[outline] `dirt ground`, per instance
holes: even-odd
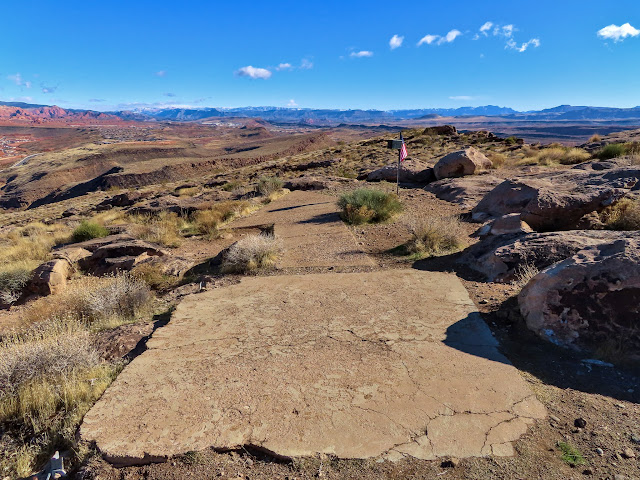
[[[175,458],[165,463],[118,469],[95,457],[78,473],[77,478],[102,480],[212,478],[279,479],[373,479],[440,478],[463,479],[557,479],[592,478],[618,480],[640,478],[640,380],[637,367],[632,365],[611,367],[595,365],[582,355],[547,344],[527,330],[517,308],[517,287],[483,282],[482,276],[455,261],[460,258],[460,253],[412,262],[387,251],[409,239],[408,218],[435,213],[453,215],[462,213],[459,207],[437,199],[431,194],[420,189],[402,189],[401,195],[406,212],[392,223],[351,228],[363,249],[376,260],[380,269],[412,267],[421,270],[455,272],[462,280],[470,295],[501,345],[500,350],[518,369],[549,413],[548,419],[537,422],[515,445],[516,455],[508,458],[491,457],[428,461],[405,459],[395,463],[370,460],[344,460],[328,457],[304,458],[291,461],[271,457],[261,452],[247,450],[220,452],[209,449]],[[572,467],[561,459],[560,441],[574,446],[584,458],[584,464]],[[472,233],[478,225],[467,223],[468,233]]]

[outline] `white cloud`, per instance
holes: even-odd
[[[363,51],[353,52],[350,53],[350,56],[356,58],[371,57],[373,56],[373,52],[372,51],[368,51],[364,50]]]
[[[41,87],[42,93],[46,94],[53,93],[57,90],[57,86],[47,86],[43,84],[41,84]]]
[[[630,25],[630,23],[626,23],[620,26],[612,24],[601,29],[597,32],[598,36],[604,39],[610,39],[615,41],[613,42],[619,42],[630,36],[635,37],[640,34],[640,30],[637,29]]]
[[[453,29],[447,33],[445,37],[441,37],[438,41],[439,45],[443,43],[451,43],[459,36],[463,33],[456,29]]]
[[[459,101],[469,101],[474,99],[474,97],[473,96],[463,95],[459,95],[457,96],[450,96],[449,99]]]
[[[286,106],[290,108],[293,108],[298,106],[294,99],[290,99]]]
[[[286,70],[290,70],[294,67],[289,63],[280,63],[276,68],[277,71]]]
[[[402,45],[404,38],[404,36],[399,36],[394,34],[392,38],[390,39],[389,43],[390,47],[392,50],[398,48]]]
[[[502,27],[501,32],[500,34],[508,38],[512,37],[515,30],[514,26],[511,24]]]
[[[513,39],[509,39],[506,44],[505,49],[511,49],[516,50],[521,53],[526,51],[530,46],[536,48],[540,46],[540,40],[537,38],[533,38],[528,41],[524,43],[519,46]]]
[[[456,29],[450,31],[444,36],[430,34],[425,36],[419,41],[417,45],[420,46],[425,43],[429,45],[433,44],[435,41],[437,45],[441,45],[444,43],[451,43],[459,36],[463,33]]]
[[[155,71],[154,75],[160,77],[165,77],[167,73],[165,70],[161,70],[156,72]]]
[[[236,75],[243,77],[248,77],[254,79],[267,79],[272,76],[272,72],[267,69],[261,68],[257,68],[249,65],[241,68],[236,71]]]
[[[14,75],[8,75],[7,77],[8,79],[13,81],[17,86],[23,86],[27,88],[31,88],[33,84],[29,81],[23,81],[22,76],[19,72]]]
[[[480,27],[479,31],[485,36],[489,35],[488,34],[487,32],[493,27],[493,23],[489,21],[487,21]]]
[[[422,39],[421,38],[417,45],[420,46],[425,43],[429,45],[440,38],[438,35],[434,35],[428,34],[429,35],[425,35]]]
[[[313,67],[313,62],[307,59],[303,59],[301,62],[299,69],[312,69]]]

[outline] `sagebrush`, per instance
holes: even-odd
[[[423,220],[411,227],[412,237],[406,245],[407,252],[417,257],[421,257],[453,252],[457,251],[465,247],[467,243],[467,234],[458,216],[450,217],[430,217]]]
[[[258,270],[273,268],[282,251],[281,245],[278,239],[273,235],[259,234],[261,235],[248,235],[229,247],[222,260],[221,270],[226,273],[245,273]]]

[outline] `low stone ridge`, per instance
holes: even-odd
[[[502,179],[487,174],[445,179],[433,182],[426,186],[425,190],[429,191],[435,194],[437,198],[453,203],[461,205],[464,209],[471,209],[477,205],[482,199],[488,193],[503,181]]]
[[[153,256],[162,256],[169,255],[169,253],[157,245],[148,243],[140,240],[127,240],[107,244],[95,249],[91,255],[80,260],[78,263],[81,269],[95,275],[101,275],[123,271],[129,271],[135,266]]]
[[[450,274],[409,269],[361,273],[292,275],[244,278],[238,284],[184,297],[168,325],[155,331],[144,353],[134,358],[85,417],[79,433],[84,440],[94,441],[106,459],[118,465],[147,463],[210,447],[230,449],[252,446],[286,458],[327,453],[343,458],[384,458],[395,460],[408,456],[425,459],[514,454],[511,443],[524,434],[535,419],[545,417],[545,410],[514,367],[498,352],[496,340],[479,315],[460,280]]]
[[[462,150],[453,152],[441,158],[434,166],[434,173],[437,180],[445,178],[461,177],[468,175],[472,175],[478,172],[492,167],[492,163],[483,153],[472,147]]]
[[[438,126],[428,127],[423,131],[423,135],[457,135],[458,133],[456,127],[452,125],[442,125]]]
[[[560,345],[591,350],[607,346],[622,347],[629,356],[640,358],[640,241],[637,236],[582,249],[575,255],[542,271],[529,282],[519,295],[520,308],[529,328],[547,340]]]
[[[461,260],[475,270],[485,274],[488,281],[507,283],[513,281],[524,266],[534,267],[540,270],[573,256],[585,247],[609,243],[624,238],[640,238],[637,233],[608,231],[565,231],[559,232],[520,234],[510,234],[502,236],[490,236],[471,247]]]
[[[435,178],[432,167],[426,163],[411,159],[407,159],[401,163],[399,173],[399,182],[407,184],[426,184],[436,179]],[[371,172],[366,177],[367,181],[383,181],[396,182],[398,173],[397,162],[395,162],[378,169]]]
[[[306,176],[290,179],[284,182],[283,187],[292,191],[295,190],[320,190],[338,187],[342,183],[347,183],[353,181],[349,179],[337,177],[323,176]]]
[[[472,211],[474,220],[481,220],[491,217],[498,217],[513,213],[521,213],[521,219],[537,231],[569,230],[575,228],[583,217],[592,212],[600,211],[618,201],[630,192],[639,189],[640,167],[615,167],[601,171],[581,164],[581,168],[552,173],[537,174],[524,178],[506,180],[486,195]]]

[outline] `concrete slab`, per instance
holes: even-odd
[[[308,191],[294,191],[268,205],[252,215],[230,223],[229,228],[248,228],[264,225],[275,225],[275,232],[282,242],[285,252],[277,265],[278,268],[349,266],[374,266],[375,262],[364,253],[349,230],[340,219],[335,197]]]
[[[85,440],[94,441],[107,459],[116,464],[144,463],[207,447],[230,448],[252,445],[285,457],[325,453],[347,458],[383,457],[394,460],[406,456],[428,459],[449,455],[460,457],[513,454],[511,442],[519,438],[533,421],[546,413],[516,369],[498,352],[495,340],[475,309],[463,285],[454,275],[413,270],[395,270],[366,273],[296,275],[245,278],[239,284],[185,297],[168,325],[156,331],[146,351],[128,366],[85,417],[80,433]]]

